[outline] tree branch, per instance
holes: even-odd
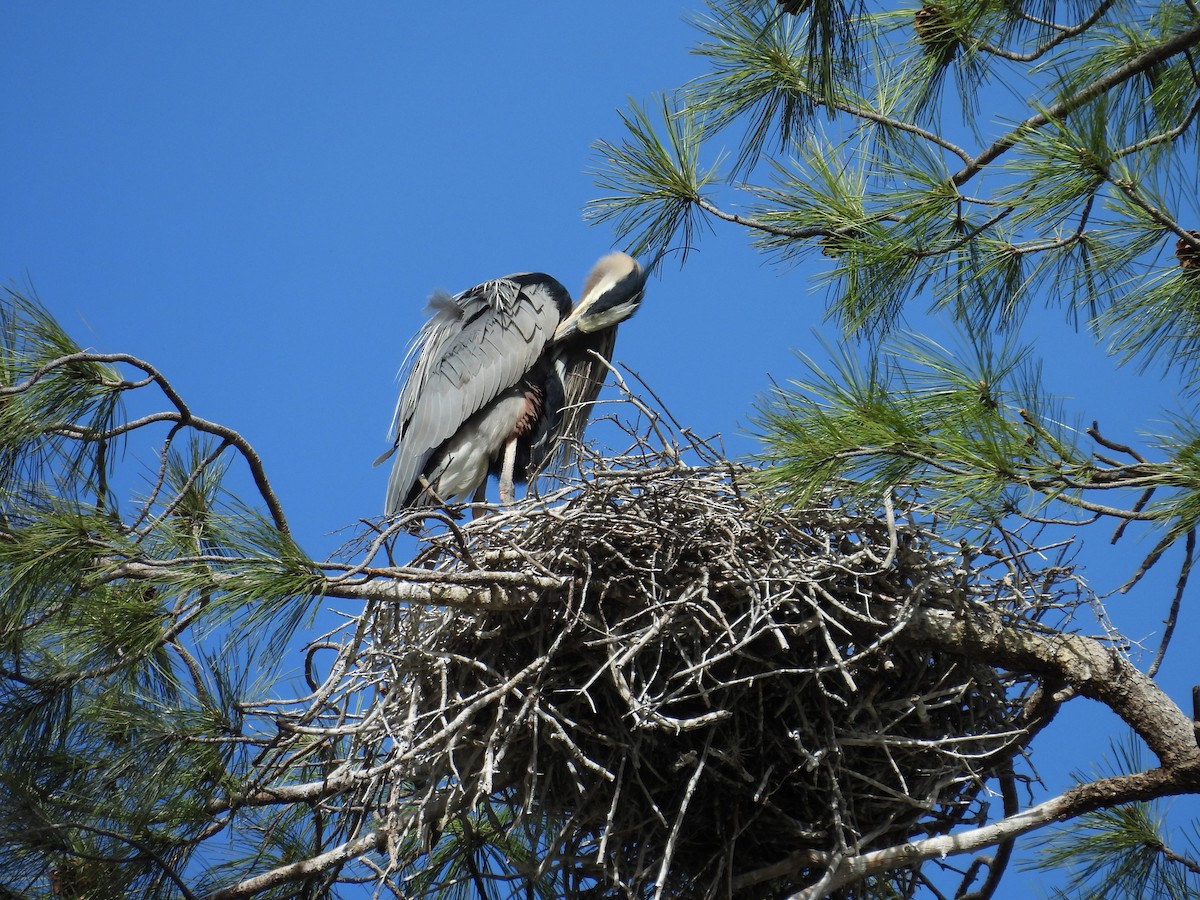
[[[1017,144],[1025,135],[1042,127],[1050,122],[1063,119],[1077,108],[1097,98],[1123,82],[1145,71],[1155,65],[1200,43],[1200,26],[1196,26],[1145,51],[1130,61],[1091,83],[1048,109],[1027,119],[998,140],[952,177],[952,184],[960,187]]]
[[[311,858],[285,865],[245,880],[236,885],[218,890],[208,895],[205,900],[234,900],[238,898],[249,897],[277,886],[319,874],[367,853],[384,849],[387,843],[387,835],[380,831],[372,831],[360,837]]]
[[[964,656],[1015,670],[1058,676],[1079,694],[1103,702],[1138,733],[1166,768],[1200,767],[1200,748],[1196,747],[1194,723],[1152,679],[1112,648],[1096,640],[1079,635],[1050,632],[1040,633],[1006,621],[999,613],[978,606],[964,612],[925,609],[917,610],[898,640],[939,647]]]
[[[912,866],[928,860],[986,849],[1047,825],[1079,816],[1096,809],[1192,792],[1200,789],[1200,754],[1193,754],[1193,758],[1179,767],[1162,767],[1140,773],[1107,778],[1081,785],[1025,811],[980,828],[931,838],[867,853],[843,858],[826,879],[822,880],[820,893],[807,889],[792,895],[791,900],[817,900],[838,888],[890,870]]]
[[[526,608],[534,603],[544,590],[562,590],[570,581],[562,577],[515,572],[492,572],[488,571],[441,573],[421,571],[421,581],[407,580],[414,576],[406,572],[360,581],[346,581],[314,574],[311,594],[350,600],[391,602],[470,609],[508,610]],[[184,561],[124,561],[105,576],[108,580],[124,578],[169,583],[180,579],[181,574],[172,567]],[[235,590],[239,577],[237,572],[211,572],[209,577],[212,590]],[[247,565],[253,565],[255,560],[246,560]],[[231,560],[221,560],[227,566]],[[375,570],[383,575],[387,570]]]
[[[1058,27],[1058,34],[1039,45],[1032,51],[1022,54],[989,44],[972,40],[966,42],[981,51],[1015,62],[1030,62],[1035,61],[1060,44],[1070,38],[1088,31],[1107,11],[1113,4],[1114,0],[1104,0],[1087,18],[1073,26]]]
[[[136,382],[123,382],[110,388],[135,389],[153,382],[177,411],[152,414],[105,432],[99,432],[77,426],[60,426],[50,429],[79,440],[103,441],[155,422],[174,422],[220,438],[237,449],[247,463],[255,484],[271,515],[276,528],[283,534],[289,534],[290,530],[282,506],[269,481],[261,458],[251,444],[233,429],[194,416],[182,397],[156,367],[139,358],[125,353],[102,354],[83,351],[59,357],[39,367],[20,383],[10,386],[0,386],[0,398],[24,392],[52,372],[78,362],[119,363],[135,367],[146,373],[147,378]]]

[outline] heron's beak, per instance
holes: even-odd
[[[582,306],[577,306],[566,319],[561,322],[555,332],[553,340],[558,341],[573,336],[581,331],[580,322],[582,315]]]
[[[590,277],[581,300],[556,330],[554,340],[561,340],[578,333],[594,333],[617,325],[632,316],[639,306],[644,294],[646,273],[635,260],[623,254],[614,254],[605,258]]]
[[[596,303],[588,305],[581,303],[556,329],[554,340],[560,340],[578,333],[594,333],[617,325],[631,317],[638,307],[644,292],[640,290],[635,294],[620,301],[611,303],[602,307]]]

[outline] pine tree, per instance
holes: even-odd
[[[515,507],[469,523],[445,511],[365,524],[334,560],[312,560],[298,544],[260,456],[237,431],[198,416],[157,366],[136,356],[85,352],[32,299],[9,293],[0,304],[0,857],[7,897],[320,897],[354,884],[397,895],[993,897],[1022,835],[1037,835],[1045,866],[1071,866],[1070,890],[1086,894],[1196,894],[1198,854],[1164,825],[1162,800],[1200,790],[1196,720],[1155,681],[1186,595],[1200,510],[1200,439],[1187,393],[1171,431],[1146,447],[1094,427],[1071,429],[1019,329],[1035,309],[1057,306],[1108,344],[1114,363],[1157,367],[1196,386],[1200,235],[1187,189],[1195,169],[1200,13],[1190,2],[1129,6],[972,0],[883,9],[831,0],[727,1],[697,21],[709,75],[624,113],[626,135],[597,144],[602,196],[590,211],[649,259],[694,246],[708,226],[740,229],[785,270],[804,255],[825,261],[831,311],[845,341],[761,402],[762,458],[755,467],[727,461],[626,385],[628,446],[612,459],[584,450],[581,480],[550,484]],[[1083,626],[1104,607],[1076,569],[1060,524],[1119,540],[1133,528],[1152,536],[1148,555],[1131,559],[1131,584],[1171,553],[1183,559],[1151,664],[1139,668],[1122,637]],[[1078,784],[1058,794],[1031,796],[1040,735],[1063,705],[1084,697],[1106,706],[1130,728],[1113,764],[1080,759]],[[949,348],[898,327],[913,304],[929,306],[958,337]],[[331,597],[361,606],[329,634],[312,634],[312,610]],[[1025,108],[991,108],[995,83],[1019,87]],[[426,528],[410,563],[393,558],[398,535]],[[300,688],[283,679],[284,660],[300,661]]]

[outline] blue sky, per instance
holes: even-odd
[[[618,109],[700,73],[686,16],[702,11],[700,2],[404,4],[65,2],[27,0],[1,6],[0,110],[7,128],[0,155],[0,280],[22,291],[32,287],[78,341],[99,351],[132,353],[156,363],[201,416],[236,428],[258,448],[304,548],[319,559],[344,541],[343,527],[380,514],[387,472],[370,464],[384,450],[404,345],[423,320],[425,298],[436,289],[455,291],[511,271],[546,270],[576,291],[594,260],[614,246],[610,230],[585,223],[580,210],[595,195],[593,141],[622,137]],[[745,432],[753,400],[776,378],[800,375],[792,348],[820,354],[812,330],[824,321],[823,297],[810,268],[772,268],[728,225],[702,242],[683,270],[669,262],[619,339],[616,357],[643,375],[679,419],[701,434],[720,433],[731,456],[755,447]],[[1171,396],[1154,380],[1118,373],[1055,312],[1032,323],[1048,337],[1047,377],[1085,421],[1097,416],[1111,436],[1128,441]],[[1090,720],[1085,709],[1039,740],[1038,768],[1060,789],[1082,735],[1103,746],[1112,719]],[[1158,627],[1174,576],[1174,559],[1116,610],[1138,638]],[[1129,575],[1148,544],[1086,556],[1090,570],[1109,590]],[[1197,673],[1179,653],[1163,672],[1179,703]],[[1186,609],[1176,643],[1195,638],[1196,612]],[[1011,873],[1007,896],[1025,896],[1029,876]]]

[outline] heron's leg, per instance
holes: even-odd
[[[501,503],[510,504],[515,500],[514,483],[514,472],[517,444],[517,440],[514,436],[506,442],[499,480],[499,492]]]
[[[473,511],[472,512],[472,520],[477,519],[486,514],[486,510],[482,506],[486,501],[487,478],[485,477],[472,496]]]

